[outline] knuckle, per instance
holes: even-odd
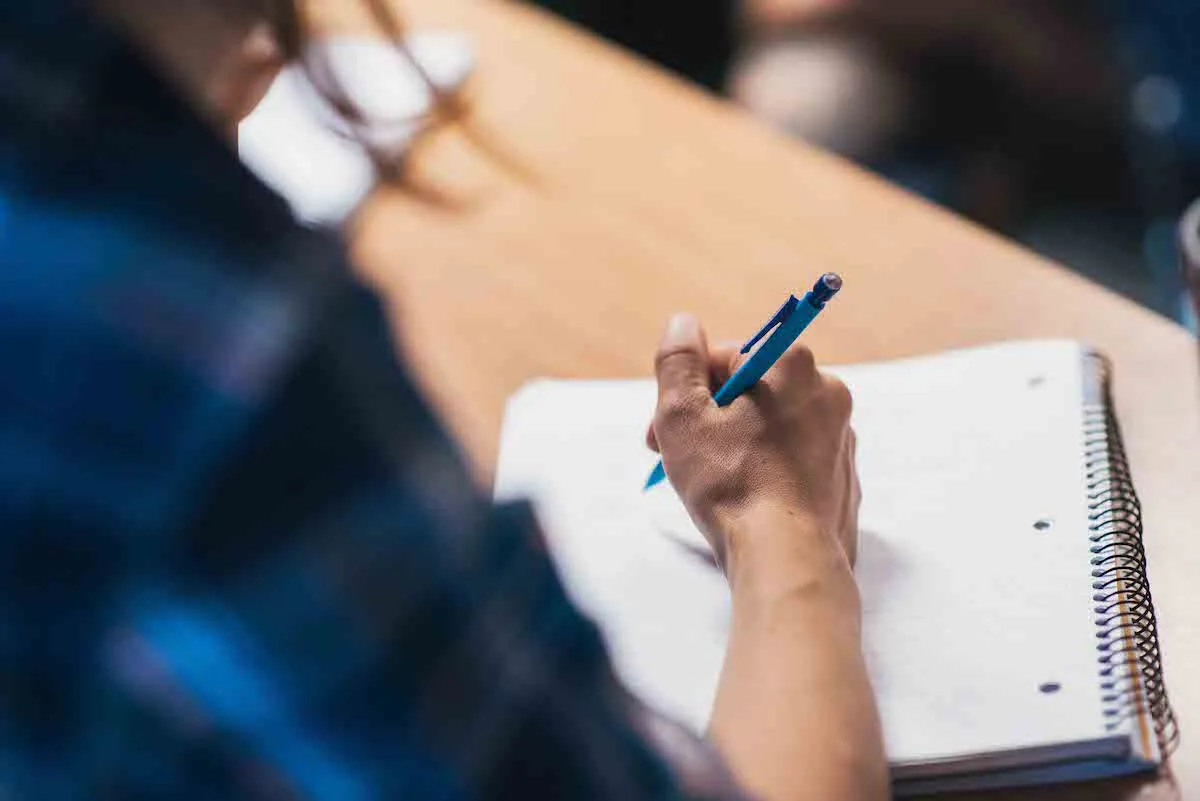
[[[679,426],[695,416],[699,409],[699,405],[696,401],[696,397],[692,393],[680,392],[669,392],[661,399],[656,412],[655,427],[672,428]]]
[[[783,359],[790,371],[801,374],[816,374],[816,364],[815,357],[811,349],[803,345],[794,345],[784,354]]]
[[[823,380],[825,392],[832,407],[840,414],[849,417],[853,409],[853,395],[847,385],[840,379],[834,376],[824,375]]]
[[[682,344],[677,344],[673,345],[668,345],[662,348],[656,353],[655,360],[655,370],[661,373],[666,368],[678,362],[686,360],[690,361],[694,356],[694,352],[692,348]]]

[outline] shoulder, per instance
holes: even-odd
[[[0,126],[0,249],[6,256],[0,279],[0,413],[9,429],[22,431],[18,462],[49,466],[40,472],[4,470],[46,497],[86,498],[113,529],[155,528],[178,511],[179,499],[198,486],[315,340],[313,332],[337,298],[356,292],[337,237],[297,226],[283,203],[249,176],[226,146],[168,103],[155,123],[135,119],[114,101],[107,121],[83,112],[77,124],[41,139]],[[0,501],[19,489],[0,480]]]

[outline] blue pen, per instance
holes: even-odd
[[[749,353],[757,343],[770,333],[769,337],[741,366],[713,397],[719,407],[727,406],[759,381],[817,316],[827,303],[842,288],[842,279],[835,273],[825,273],[801,301],[791,295],[779,310],[741,349],[742,354]],[[666,476],[663,464],[660,460],[645,484],[645,489],[649,489],[661,482]]]

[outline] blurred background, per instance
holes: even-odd
[[[540,4],[740,104],[779,129],[842,154],[900,184],[1067,265],[1158,312],[1196,327],[1178,266],[1175,231],[1181,212],[1200,192],[1200,0],[537,0]]]

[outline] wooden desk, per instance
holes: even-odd
[[[533,376],[594,377],[648,374],[660,327],[671,311],[684,308],[700,314],[714,337],[743,337],[782,296],[808,283],[820,271],[837,270],[848,287],[808,340],[823,360],[838,362],[883,359],[1015,337],[1066,336],[1093,342],[1116,360],[1117,401],[1145,510],[1146,535],[1170,686],[1184,734],[1174,765],[1181,787],[1200,795],[1200,676],[1200,386],[1196,343],[1178,326],[834,159],[773,134],[732,109],[532,9],[482,0],[411,0],[405,7],[416,26],[447,26],[472,32],[479,50],[474,127],[516,168],[502,168],[452,133],[440,137],[420,161],[422,178],[451,198],[441,206],[394,195],[374,203],[357,239],[360,262],[391,299],[406,347],[426,386],[486,478],[494,461],[505,398]],[[1105,796],[1174,798],[1168,782],[1121,784]],[[329,29],[356,30],[362,26],[343,2],[323,9]],[[1096,787],[1019,797],[1097,798]],[[910,289],[917,273],[940,292],[921,297]]]

